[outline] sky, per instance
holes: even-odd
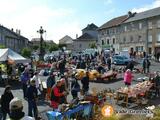
[[[42,25],[45,31],[46,29],[46,33],[44,33],[43,38],[46,40],[52,40],[57,43],[60,39],[66,35],[68,35],[74,39],[76,38],[77,33],[79,37],[82,33],[81,30],[89,24],[93,23],[99,27],[108,21],[115,17],[127,14],[129,10],[130,11],[135,12],[140,12],[157,7],[160,7],[160,0],[0,0],[0,24],[10,29],[13,28],[15,32],[17,29],[21,30],[21,35],[22,35],[30,40],[33,38],[38,38],[41,36],[37,32]]]

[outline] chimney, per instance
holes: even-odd
[[[14,31],[13,27],[12,29],[11,27],[11,31]]]
[[[128,13],[128,17],[132,17],[132,12],[130,10]]]
[[[78,34],[76,34],[76,40],[78,38]]]
[[[18,34],[20,35],[21,34],[21,30],[18,30]]]

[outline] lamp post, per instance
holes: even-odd
[[[43,33],[45,33],[47,31],[43,29],[41,25],[40,28],[37,32],[40,33],[40,51],[39,56],[40,60],[43,60],[44,52],[45,52],[43,46]]]

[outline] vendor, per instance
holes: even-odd
[[[61,93],[60,90],[61,85],[62,87],[62,81],[58,80],[56,81],[56,85],[52,87],[51,94],[51,107],[52,105],[54,111],[54,109],[58,109],[58,105],[59,107],[61,100],[60,102],[61,98],[62,97],[67,95],[67,93],[65,91]]]

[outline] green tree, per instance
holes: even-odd
[[[0,44],[0,49],[6,48],[4,45]]]
[[[31,55],[31,50],[28,48],[23,48],[21,52],[22,56],[29,58]]]
[[[61,50],[63,47],[66,47],[66,44],[58,44],[58,46]]]
[[[55,51],[59,49],[57,44],[53,44],[49,46],[49,52]]]
[[[91,49],[92,47],[93,49],[96,48],[96,43],[92,43],[89,45]]]
[[[33,48],[33,50],[37,50],[39,47],[40,46],[34,45]]]

